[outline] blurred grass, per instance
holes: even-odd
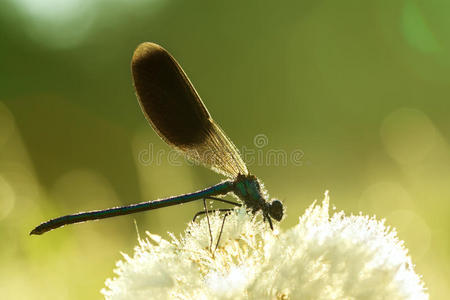
[[[165,159],[161,165],[142,165],[136,158],[151,142],[156,150],[169,150],[144,121],[133,92],[129,67],[132,51],[141,41],[153,41],[162,44],[177,58],[196,87],[212,115],[239,147],[253,148],[254,135],[265,134],[270,142],[264,149],[303,150],[303,166],[251,165],[250,170],[264,181],[271,195],[284,200],[289,214],[282,226],[286,228],[297,222],[297,218],[314,199],[321,199],[325,190],[330,189],[332,203],[347,212],[375,214],[396,227],[409,248],[418,272],[422,274],[433,299],[447,299],[450,274],[450,206],[449,96],[450,92],[450,4],[444,1],[296,1],[280,6],[276,3],[227,1],[223,3],[196,1],[55,1],[6,1],[0,12],[1,59],[0,88],[0,293],[7,299],[97,299],[105,278],[110,276],[121,251],[130,252],[136,240],[134,217],[140,230],[164,235],[168,231],[180,232],[201,205],[194,203],[142,214],[64,228],[39,237],[29,237],[28,232],[37,224],[52,217],[83,210],[102,208],[193,191],[218,182],[221,177],[200,167],[169,165]]]

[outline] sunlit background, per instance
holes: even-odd
[[[145,213],[67,227],[39,236],[28,236],[29,231],[42,221],[65,214],[138,202],[193,191],[219,182],[222,177],[202,167],[168,162],[166,146],[147,124],[139,108],[131,85],[130,62],[134,48],[142,41],[159,42],[176,57],[195,85],[212,115],[238,147],[263,152],[281,150],[288,154],[302,150],[301,163],[253,162],[248,168],[263,180],[270,193],[285,202],[288,214],[281,227],[289,228],[313,201],[329,189],[333,205],[350,213],[376,215],[397,228],[429,290],[433,299],[446,299],[450,293],[450,147],[450,1],[441,0],[315,1],[311,0],[286,2],[235,1],[101,0],[6,0],[0,10],[0,291],[2,299],[98,299],[105,279],[112,276],[115,261],[121,258],[120,252],[131,253],[137,237],[135,221],[141,236],[145,230],[167,237],[167,231],[180,233],[196,211],[201,209],[201,203],[192,203]],[[253,144],[257,135],[267,137],[262,146]],[[156,161],[156,151],[163,153],[160,163]]]

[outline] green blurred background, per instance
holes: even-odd
[[[154,151],[169,150],[148,125],[139,108],[131,85],[130,62],[133,51],[141,41],[159,42],[176,57],[196,87],[212,115],[239,148],[267,150],[276,149],[290,153],[300,148],[303,154],[301,165],[252,164],[249,169],[263,180],[271,194],[283,200],[289,212],[281,227],[289,228],[315,199],[321,200],[325,191],[330,190],[332,204],[348,213],[376,215],[397,228],[410,251],[418,273],[422,274],[433,299],[445,299],[449,296],[450,250],[450,151],[448,143],[450,136],[450,2],[445,0],[314,1],[310,0],[286,2],[237,1],[51,0],[5,0],[0,10],[0,293],[3,299],[98,299],[105,279],[112,276],[115,261],[121,258],[120,252],[131,253],[136,242],[135,219],[142,236],[145,230],[167,237],[167,230],[179,234],[202,204],[193,203],[146,213],[68,227],[40,236],[28,236],[29,231],[43,220],[69,213],[132,203],[193,191],[217,183],[222,177],[202,167],[169,164],[164,156],[161,163],[141,163],[138,154],[152,146]],[[268,143],[264,148],[256,148],[253,139],[260,134],[266,135]]]

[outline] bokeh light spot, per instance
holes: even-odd
[[[15,193],[12,187],[11,186],[1,174],[0,175],[0,221],[7,217],[12,210],[14,206],[15,202]]]
[[[436,39],[421,11],[419,6],[413,1],[408,0],[410,1],[406,1],[403,9],[402,24],[402,28],[404,36],[408,43],[413,47],[425,53],[430,52],[436,52],[442,49],[439,43]]]
[[[431,242],[431,233],[430,229],[422,217],[409,210],[397,210],[386,216],[387,223],[394,226],[398,232],[399,238],[405,241],[407,248],[409,248],[415,261],[417,261],[426,254],[429,249]]]
[[[393,182],[378,182],[368,187],[363,193],[360,201],[361,207],[369,207],[373,213],[379,216],[384,216],[388,212],[399,209],[411,208],[413,204],[408,193],[400,184]]]
[[[418,110],[403,108],[393,112],[385,118],[381,127],[381,137],[387,153],[400,164],[411,164],[418,163],[424,159],[435,146],[437,134],[434,126],[430,120],[425,114]]]
[[[52,48],[70,48],[79,44],[86,36],[90,28],[93,21],[95,5],[96,1],[70,0],[59,1],[57,0],[14,0],[13,2],[20,10],[26,19],[26,28],[30,37],[44,46]]]
[[[94,208],[99,209],[104,208],[101,206],[113,206],[118,203],[118,200],[115,192],[108,180],[99,174],[91,170],[74,170],[64,174],[56,181],[54,186],[51,191],[52,196],[57,202],[71,207],[75,206],[79,209],[90,209]]]

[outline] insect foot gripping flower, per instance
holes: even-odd
[[[421,277],[414,272],[412,262],[402,241],[397,238],[395,231],[385,226],[384,222],[365,216],[345,216],[342,211],[329,216],[329,200],[327,195],[321,205],[312,204],[300,218],[298,225],[285,232],[271,231],[263,221],[246,213],[244,209],[236,209],[226,220],[217,249],[215,240],[210,247],[210,237],[206,217],[198,223],[191,223],[182,237],[178,238],[172,235],[170,241],[148,233],[148,239],[140,239],[132,258],[124,254],[124,260],[117,263],[116,278],[108,279],[102,292],[106,299],[315,299],[428,299]],[[219,215],[210,215],[212,235],[216,240],[224,218]]]

